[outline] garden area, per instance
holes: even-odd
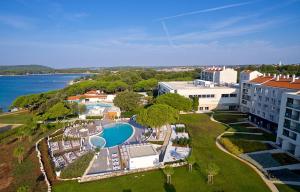
[[[273,149],[275,147],[273,147],[269,144],[255,141],[251,141],[239,139],[229,138],[228,138],[225,137],[220,139],[220,142],[227,150],[236,155],[239,155],[243,153],[248,153],[258,151]]]
[[[213,118],[214,116],[214,119],[220,122],[226,123],[227,124],[231,123],[242,122],[246,120],[247,120],[248,116],[248,115],[243,113],[237,112],[218,111],[214,111]]]
[[[192,144],[193,152],[195,155],[196,163],[192,172],[188,172],[187,167],[175,168],[172,177],[172,185],[166,185],[166,179],[162,170],[153,171],[123,176],[85,183],[79,183],[75,181],[68,181],[60,182],[54,185],[53,191],[57,192],[78,191],[85,191],[89,192],[100,191],[176,191],[243,191],[269,191],[269,190],[260,177],[249,167],[218,149],[215,143],[215,138],[220,134],[226,130],[225,126],[218,123],[212,122],[207,114],[189,114],[180,116],[179,122],[184,123],[192,139]],[[205,171],[206,168],[209,163],[215,163],[220,169],[219,173],[215,177],[214,184],[207,184],[207,175]]]

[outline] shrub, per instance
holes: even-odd
[[[86,116],[86,119],[102,119],[104,117],[100,116]]]
[[[220,141],[223,146],[230,152],[236,155],[238,155],[242,153],[243,153],[243,149],[241,149],[237,146],[232,143],[230,139],[226,138],[221,138]]]
[[[93,151],[88,153],[80,157],[72,163],[70,164],[62,170],[61,174],[61,178],[73,178],[82,176],[84,172],[87,168],[94,155]]]
[[[39,144],[39,146],[38,146],[41,153],[41,157],[44,167],[46,173],[50,183],[52,183],[56,180],[56,176],[53,168],[54,166],[52,161],[50,157],[48,152],[48,148],[47,144],[46,139],[43,139]]]

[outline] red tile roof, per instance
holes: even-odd
[[[264,76],[260,76],[256,78],[250,81],[250,82],[257,83],[263,83],[272,79],[274,77],[270,76],[268,76],[262,77]]]
[[[250,81],[250,82],[257,83],[261,84],[265,86],[274,87],[290,89],[300,90],[300,79],[295,79],[294,83],[293,81],[292,83],[292,78],[282,78],[281,76],[277,82],[276,79],[273,77],[268,76],[266,77],[260,76]]]

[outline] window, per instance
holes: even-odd
[[[237,97],[237,94],[230,94],[230,97]]]
[[[209,110],[209,107],[205,107],[205,110]]]
[[[200,107],[199,110],[202,111],[203,111],[203,107]]]
[[[213,94],[211,94],[211,98],[214,98],[216,96]]]
[[[229,94],[223,94],[220,96],[224,98],[225,97],[229,97]]]

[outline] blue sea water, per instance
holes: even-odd
[[[84,76],[84,74],[53,74],[51,75],[39,75],[17,76],[0,76],[0,107],[3,111],[7,111],[13,100],[19,96],[29,94],[38,93],[64,88],[68,83],[70,81],[81,76]]]

